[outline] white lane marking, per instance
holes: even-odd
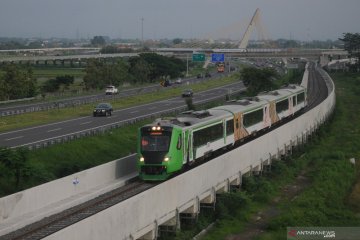
[[[129,113],[131,113],[131,114],[139,112],[140,111],[133,111]]]
[[[15,140],[16,139],[22,138],[25,136],[20,136],[16,137],[5,139],[5,141]]]
[[[156,109],[158,107],[150,107],[149,110]]]
[[[57,128],[55,129],[49,130],[46,132],[52,132],[61,130],[63,128]]]
[[[93,122],[91,121],[86,122],[80,123],[80,125],[83,125],[88,124]]]

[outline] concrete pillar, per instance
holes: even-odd
[[[262,169],[262,165],[263,161],[264,160],[260,159],[260,164],[256,166],[253,168],[252,169],[252,174],[256,176],[259,175],[261,175]]]
[[[170,219],[164,223],[163,222],[160,226],[159,224],[158,231],[159,235],[165,234],[169,234],[169,233],[173,234],[177,233],[175,232],[180,229],[180,216],[179,211],[180,210],[176,209],[175,214],[175,216]]]
[[[204,199],[203,197],[202,200],[200,196],[200,208],[211,208],[215,209],[216,197],[216,191],[214,187],[211,190],[206,193]]]

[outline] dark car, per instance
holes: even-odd
[[[205,75],[206,78],[211,77],[211,74],[208,72],[206,72]]]
[[[203,78],[203,75],[202,74],[198,74],[197,77],[198,78]]]
[[[191,89],[187,89],[182,92],[182,97],[193,97],[193,91]]]
[[[93,115],[94,117],[99,116],[109,116],[107,115],[111,116],[112,114],[113,109],[111,104],[109,103],[99,103],[95,108],[93,111]]]

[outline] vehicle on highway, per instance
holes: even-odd
[[[208,72],[206,72],[205,75],[206,78],[211,77],[211,74]]]
[[[167,79],[168,80],[164,80],[160,82],[160,85],[164,87],[167,87],[172,85],[172,82],[171,81]]]
[[[193,97],[193,93],[192,89],[187,89],[182,92],[182,97]]]
[[[215,107],[207,110],[195,111],[187,111],[182,113],[176,117],[171,117],[159,119],[152,123],[139,128],[138,133],[137,156],[137,168],[141,179],[148,181],[160,181],[165,180],[175,173],[181,171],[184,166],[190,166],[197,162],[201,161],[208,158],[215,153],[220,154],[237,146],[243,142],[254,137],[259,133],[271,129],[287,119],[291,118],[300,113],[307,104],[306,88],[295,85],[291,85],[284,88],[274,91],[261,94],[255,97],[232,101],[222,106]]]
[[[182,83],[182,79],[181,78],[177,78],[179,79],[175,80],[175,84],[181,84]]]
[[[106,87],[105,93],[106,95],[110,95],[117,94],[118,93],[118,89],[114,86],[112,85],[110,85]]]
[[[225,64],[223,63],[218,63],[217,66],[217,72],[219,73],[223,73],[225,70]]]
[[[201,74],[197,74],[197,78],[200,79],[198,78],[203,78],[203,75]]]
[[[99,103],[95,108],[93,111],[93,115],[94,117],[99,116],[109,116],[107,115],[111,116],[112,114],[113,109],[111,104],[109,103]]]

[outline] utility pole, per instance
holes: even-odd
[[[144,47],[143,32],[143,25],[144,19],[142,16],[141,21],[141,43],[143,49]]]
[[[187,53],[186,57],[187,55],[187,64],[186,77],[188,77],[189,65],[189,57]]]

